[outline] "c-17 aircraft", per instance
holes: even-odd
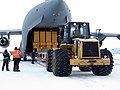
[[[9,39],[10,39],[9,35],[14,35],[14,34],[18,35],[22,35],[22,39],[21,43],[20,48],[22,52],[23,57],[27,57],[26,56],[27,53],[31,53],[32,52],[34,48],[33,48],[35,43],[33,43],[34,39],[34,31],[39,31],[39,34],[42,33],[43,33],[45,37],[47,36],[47,31],[54,31],[59,30],[59,26],[61,26],[68,22],[71,22],[72,18],[71,20],[71,13],[69,8],[65,2],[63,1],[65,0],[44,0],[46,1],[36,6],[29,11],[24,20],[22,30],[18,29],[20,30],[15,30],[9,31],[11,30],[5,31],[0,31],[1,38],[0,39],[0,46],[5,47],[7,47],[9,44]],[[91,36],[93,36],[98,39],[102,41],[106,38],[105,37],[109,36],[118,37],[120,40],[120,35],[118,34],[112,34],[106,33],[108,34],[101,33],[97,34],[95,33],[91,33]],[[9,37],[4,37],[4,35],[6,35]],[[41,31],[46,31],[44,32],[40,32]],[[41,43],[44,44],[44,43],[45,42]],[[46,37],[45,39],[46,41]],[[40,38],[39,39],[40,41]]]
[[[22,43],[20,47],[22,52],[23,56],[27,53],[32,52],[33,48],[33,32],[36,30],[54,30],[58,29],[58,26],[63,25],[68,22],[71,21],[71,14],[69,9],[65,2],[62,0],[44,0],[46,1],[36,6],[32,9],[29,11],[24,20],[22,30],[19,34],[21,33],[22,35]],[[9,31],[9,33],[7,33],[6,32],[7,31],[3,31],[0,33],[1,35],[1,43],[4,43],[0,46],[8,46],[8,43],[6,42],[9,42],[9,36],[11,32],[15,32],[13,31]],[[8,38],[6,38],[7,40],[4,39],[4,35],[8,35]],[[4,32],[6,33],[4,33],[2,32]],[[7,44],[4,44],[5,43]]]

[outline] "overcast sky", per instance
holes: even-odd
[[[109,32],[120,33],[120,14],[119,12],[120,6],[119,0],[65,0],[65,1],[68,5],[71,11],[72,15],[72,20],[75,21],[85,21],[90,22],[91,30],[91,31],[95,31],[96,28],[101,28],[103,32]],[[33,8],[35,6],[43,2],[45,0],[0,0],[0,29],[15,29],[22,28],[23,21],[25,17],[29,10]]]
[[[90,22],[91,31],[95,31],[95,29],[100,28],[102,29],[102,32],[115,33],[120,33],[120,9],[120,4],[119,0],[65,0],[65,1],[69,7],[71,11],[72,15],[72,21],[83,21]],[[26,15],[33,7],[45,1],[43,0],[0,0],[0,30],[13,29],[21,29],[22,27],[23,22]],[[120,43],[120,41],[117,40],[119,39],[108,39],[107,41],[105,40],[103,47],[108,47],[112,48],[119,47]],[[13,49],[13,43],[17,46],[19,46],[19,44],[18,42],[16,45],[14,40],[10,45]],[[19,39],[19,42],[20,42],[21,39]]]

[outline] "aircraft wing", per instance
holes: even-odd
[[[22,30],[20,29],[13,29],[11,30],[0,30],[0,35],[21,35],[22,34]]]
[[[100,33],[102,32],[99,33],[91,32],[91,36],[92,36],[96,38],[101,41],[102,41],[107,37],[117,37],[120,41],[120,34],[110,33]]]
[[[0,30],[0,46],[4,48],[8,47],[10,43],[10,35],[21,35],[22,34],[22,30],[20,29],[13,29],[11,30]],[[7,34],[7,38],[6,36]]]

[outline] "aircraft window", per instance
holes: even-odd
[[[38,9],[35,10],[38,11]]]

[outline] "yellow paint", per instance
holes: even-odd
[[[80,59],[76,58],[78,59],[70,59],[70,65],[75,66],[80,66],[85,65],[83,66],[92,65],[110,65],[110,59],[108,58],[94,59],[91,60],[87,59]],[[92,61],[93,61],[93,62],[92,63]]]
[[[43,42],[44,44],[45,40],[45,31],[40,31],[40,42],[42,43]]]
[[[35,31],[34,34],[34,42],[37,42],[38,44],[39,40],[39,31]]]
[[[33,43],[33,48],[37,48],[38,50],[39,46],[39,43]]]
[[[46,43],[51,42],[51,32],[50,31],[46,31]]]
[[[52,42],[57,43],[57,32],[53,31],[52,32]]]
[[[57,40],[57,31],[34,31],[34,37],[33,48],[42,49],[46,49],[57,48],[58,43]]]

